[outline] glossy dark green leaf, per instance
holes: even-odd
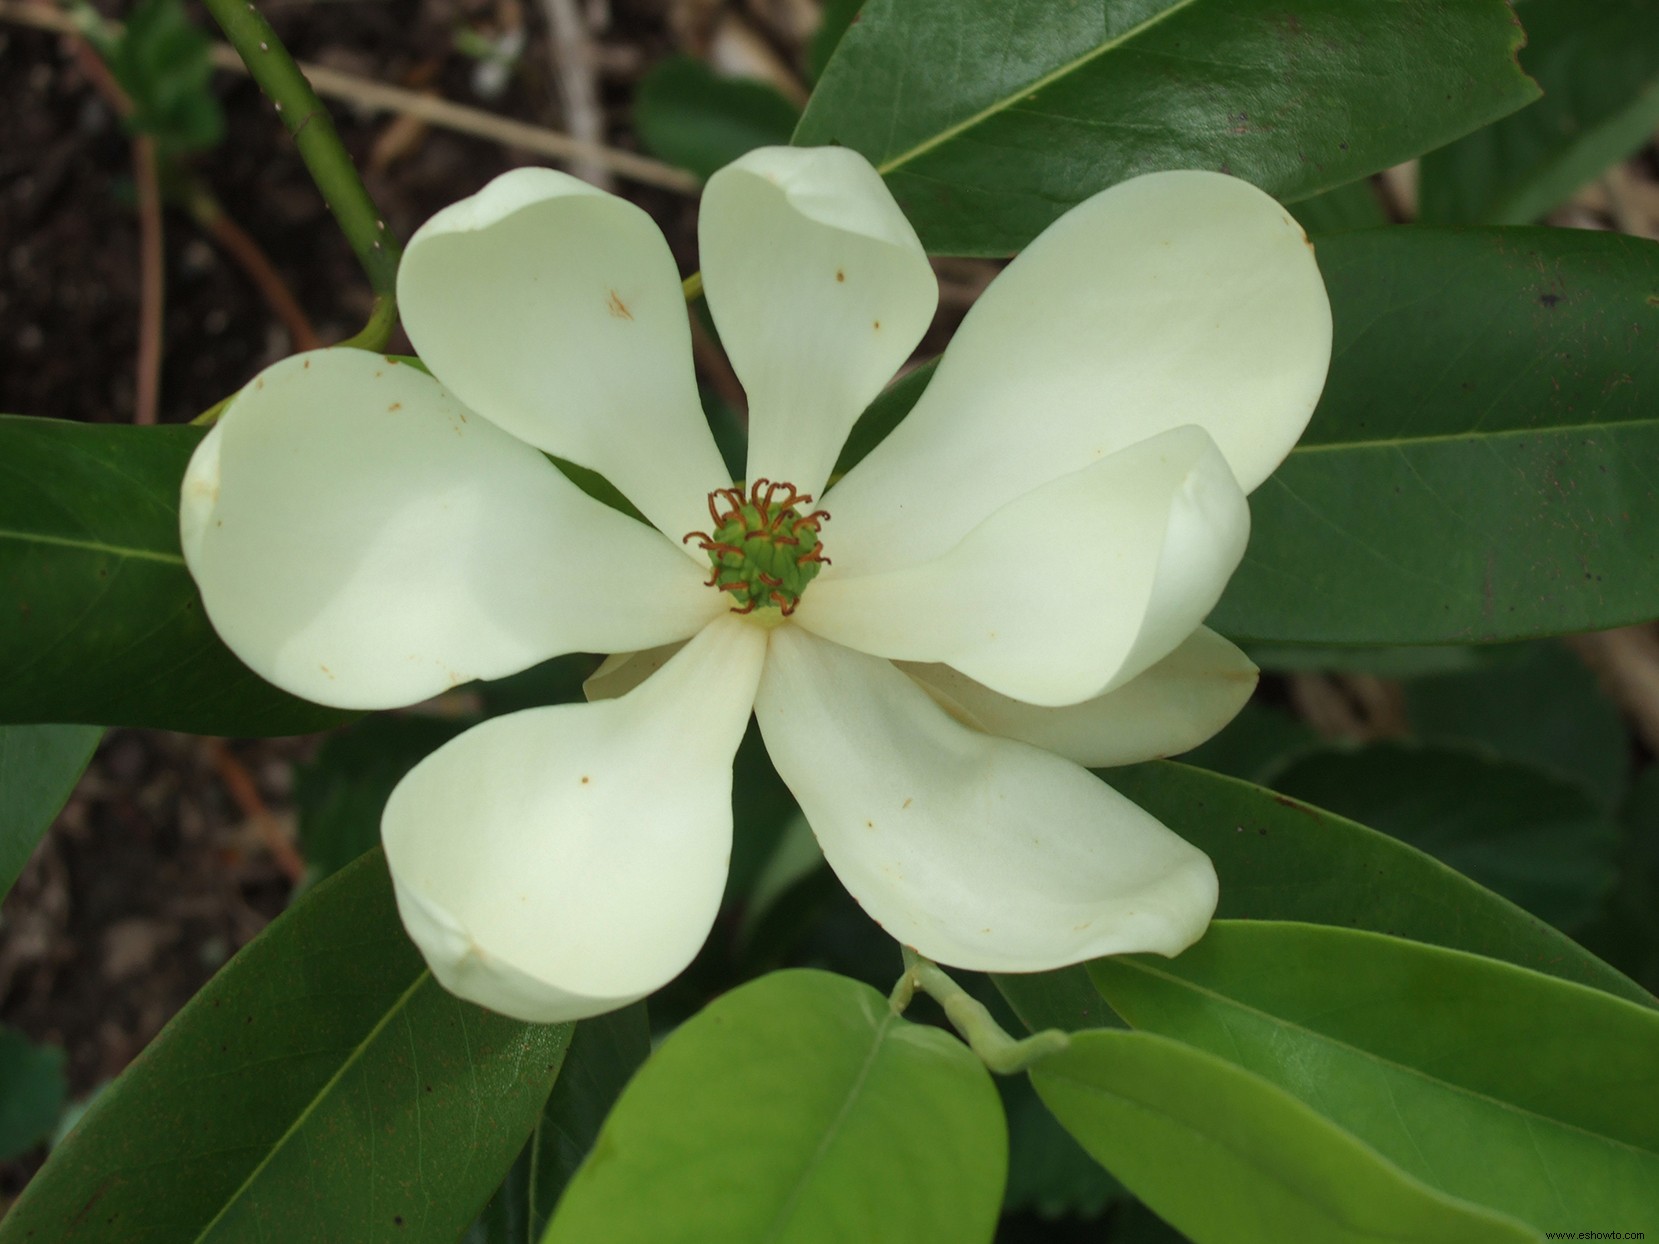
[[[1381,227],[1392,223],[1370,179],[1361,179],[1296,203],[1292,210],[1294,216],[1308,234],[1315,237],[1358,229]]]
[[[894,381],[865,410],[855,424],[842,448],[834,470],[836,476],[843,475],[864,458],[908,415],[931,379],[937,362],[930,360]]]
[[[379,714],[369,717],[326,739],[312,759],[296,767],[295,796],[299,844],[307,865],[307,883],[315,884],[379,845],[381,815],[393,789],[414,766],[471,724],[461,720],[410,715]]]
[[[0,1244],[72,1239],[79,1244],[156,1244],[292,1240],[453,1244],[497,1186],[542,1109],[564,1054],[571,1028],[520,1024],[456,999],[438,987],[400,927],[383,859],[377,852],[349,866],[305,897],[229,963],[99,1098],[0,1223]]]
[[[1326,748],[1297,757],[1274,776],[1275,789],[1359,822],[1406,842],[1559,928],[1571,931],[1583,925],[1599,910],[1616,879],[1616,859],[1623,840],[1617,824],[1580,786],[1525,764],[1462,748],[1381,742],[1359,749]]]
[[[657,64],[641,81],[635,102],[634,123],[644,147],[655,155],[704,179],[755,147],[786,144],[798,120],[798,109],[766,82],[718,76],[703,60],[675,55]]]
[[[1590,926],[1575,933],[1580,941],[1647,989],[1659,992],[1659,764],[1649,763],[1633,785],[1622,814],[1627,837],[1620,861],[1619,883],[1600,917]]]
[[[1218,922],[1196,946],[1172,961],[1145,955],[1095,961],[1089,971],[1104,994],[1135,1027],[1178,1039],[1233,1062],[1279,1085],[1426,1184],[1549,1231],[1595,1222],[1643,1227],[1659,1221],[1659,1011],[1494,960],[1371,933],[1320,925]]]
[[[531,1244],[540,1239],[561,1193],[594,1144],[603,1121],[629,1078],[651,1053],[651,1034],[644,1002],[578,1023],[552,1093],[509,1177],[466,1237],[465,1244]]]
[[[1007,1158],[1001,1104],[984,1066],[955,1038],[896,1016],[873,988],[822,971],[792,971],[769,974],[718,999],[677,1031],[630,1081],[556,1212],[545,1244],[630,1244],[667,1239],[719,1241],[723,1244],[834,1244],[870,1240],[990,1241],[997,1219]]]
[[[1632,747],[1630,733],[1617,707],[1600,689],[1594,675],[1577,655],[1558,642],[1543,642],[1484,650],[1490,657],[1475,667],[1410,680],[1403,688],[1412,734],[1427,741],[1478,743],[1507,758],[1522,760],[1579,783],[1605,808],[1617,807],[1628,785]]]
[[[543,1228],[561,1194],[596,1143],[602,1125],[627,1083],[651,1054],[651,1031],[644,1002],[619,1011],[578,1023],[565,1066],[536,1128],[535,1141],[532,1220],[537,1230]]]
[[[1303,719],[1284,708],[1253,700],[1217,735],[1180,757],[1181,762],[1263,785],[1269,784],[1269,777],[1290,758],[1320,743],[1320,737]]]
[[[1098,993],[1083,966],[1077,965],[1049,972],[1024,974],[992,974],[991,979],[1020,1020],[1032,1032],[1048,1029],[1075,1031],[1092,1028],[1123,1027],[1123,1022]]]
[[[10,1159],[29,1150],[48,1136],[56,1125],[64,1107],[66,1092],[63,1051],[54,1048],[37,1046],[16,1030],[0,1025],[0,1160]]]
[[[879,168],[930,252],[1004,255],[1020,248],[1073,204],[1129,176],[1156,169],[1203,168],[1231,172],[1290,202],[1334,188],[1447,142],[1527,103],[1538,93],[1513,60],[1522,33],[1502,0],[1405,0],[1385,5],[1356,5],[1343,0],[1116,0],[1110,3],[964,6],[957,0],[868,0],[827,67],[793,140],[803,145],[838,143],[862,152]]]
[[[1555,929],[1406,844],[1289,797],[1226,777],[1166,761],[1107,772],[1112,785],[1212,857],[1220,879],[1220,917],[1304,921],[1383,932],[1493,957],[1594,987],[1637,1002],[1654,1003],[1652,996]]]
[[[0,726],[0,899],[4,898],[21,873],[36,846],[70,796],[93,753],[103,732],[97,727],[45,725],[39,726]]]
[[[1027,1211],[1045,1219],[1064,1217],[1097,1218],[1110,1202],[1128,1200],[1122,1185],[1083,1149],[1059,1123],[1037,1095],[1028,1077],[998,1077],[995,1083],[1001,1095],[1009,1131],[1009,1168],[1004,1200],[1004,1213]]]
[[[1266,672],[1333,672],[1369,674],[1388,679],[1408,679],[1483,668],[1494,661],[1495,648],[1466,645],[1358,646],[1336,646],[1301,644],[1250,644],[1245,651]]]
[[[0,607],[8,620],[0,629],[0,723],[54,722],[146,726],[217,735],[277,735],[315,731],[348,719],[352,715],[306,703],[273,688],[242,665],[214,635],[180,552],[177,515],[180,479],[202,430],[188,427],[139,428],[0,416]]]
[[[820,27],[814,34],[807,48],[807,76],[814,81],[821,77],[828,62],[857,16],[864,0],[824,0]]]
[[[1087,1150],[1159,1214],[1198,1244],[1283,1244],[1287,1241],[1318,1241],[1323,1244],[1517,1244],[1537,1238],[1520,1224],[1446,1196],[1408,1174],[1283,1090],[1255,1075],[1189,1046],[1143,1033],[1088,1031],[1074,1035],[1070,1048],[1035,1065],[1029,1075],[1048,1107]]]
[[[1317,248],[1336,318],[1330,379],[1309,428],[1286,462],[1251,498],[1253,528],[1249,550],[1209,623],[1236,640],[1350,644],[1487,642],[1608,627],[1659,616],[1659,377],[1659,243],[1581,231],[1394,228],[1333,235]]]
[[[1652,0],[1517,0],[1515,9],[1529,36],[1520,61],[1544,89],[1544,97],[1525,109],[1423,158],[1419,194],[1420,219],[1437,223],[1528,224],[1566,200],[1574,191],[1646,144],[1659,124],[1659,4]]]

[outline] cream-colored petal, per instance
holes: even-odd
[[[1170,654],[1118,689],[1075,705],[1056,708],[1040,707],[1000,695],[946,665],[901,663],[900,667],[960,722],[987,733],[1026,742],[1091,768],[1127,765],[1186,752],[1216,734],[1229,723],[1249,699],[1257,683],[1258,669],[1234,644],[1202,626]]]
[[[959,328],[924,395],[900,427],[823,500],[835,517],[833,555],[843,570],[862,572],[914,563],[941,554],[989,514],[1020,495],[1166,429],[1193,423],[1209,431],[1246,492],[1253,490],[1291,449],[1314,409],[1326,375],[1332,338],[1329,303],[1309,242],[1285,209],[1248,183],[1218,174],[1187,171],[1152,173],[1115,186],[1078,205],[1045,231],[993,282]]]
[[[826,573],[809,586],[795,615],[801,626],[845,645],[894,660],[946,663],[1003,695],[1045,706],[1076,704],[1122,685],[1174,650],[1212,609],[1243,554],[1249,531],[1248,503],[1214,444],[1202,429],[1190,426],[1167,431],[1035,490],[998,510],[947,553],[921,565],[860,576]],[[838,569],[842,549],[830,520],[824,541]]]
[[[755,709],[772,760],[798,801],[836,874],[865,910],[898,940],[945,964],[986,971],[1044,971],[1102,955],[1141,951],[1174,955],[1201,936],[1214,909],[1218,885],[1208,858],[1080,767],[1043,750],[962,727],[889,662],[848,650],[786,625],[773,632]]]
[[[367,352],[342,348],[297,355],[266,370],[241,392],[191,458],[181,493],[181,541],[211,622],[230,648],[261,676],[298,696],[345,708],[379,708],[413,703],[469,679],[502,677],[562,652],[640,647],[685,638],[725,606],[663,536],[585,496],[537,451],[472,413],[422,371]]]
[[[419,764],[394,791],[383,816],[382,834],[403,922],[440,982],[453,993],[502,1013],[533,1022],[557,1022],[599,1014],[643,997],[681,972],[701,947],[718,909],[731,850],[731,762],[748,720],[766,647],[763,631],[724,617],[710,624],[655,676],[619,700],[534,709],[492,719],[462,735]]]
[[[519,169],[500,176],[478,193],[438,213],[412,237],[399,270],[398,291],[403,323],[423,361],[461,400],[514,435],[550,453],[600,472],[662,531],[675,539],[707,524],[706,494],[730,483],[701,411],[691,360],[689,322],[677,269],[661,233],[645,211],[572,177],[549,169]]]
[[[750,400],[748,478],[787,481],[808,494],[819,495],[853,422],[915,348],[932,319],[938,296],[937,281],[913,230],[869,161],[849,148],[770,148],[754,150],[715,174],[704,191],[699,220],[699,245],[706,296],[723,343]]]

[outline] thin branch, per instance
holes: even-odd
[[[154,425],[158,420],[165,303],[165,253],[157,152],[153,137],[135,133],[130,140],[140,239],[139,252],[140,290],[133,423],[143,426]],[[120,118],[130,120],[136,107],[100,55],[75,25],[71,24],[63,32],[79,68]]]
[[[585,142],[551,129],[506,118],[488,111],[311,64],[298,64],[318,94],[372,112],[408,115],[439,127],[564,162],[586,159],[607,167],[623,178],[694,197],[701,190],[701,182],[689,172],[636,153]],[[66,15],[20,0],[0,0],[0,21],[62,33],[73,33],[75,26]],[[248,72],[235,51],[224,44],[215,44],[209,53],[216,67],[237,72]]]
[[[293,350],[304,351],[319,348],[324,344],[290,290],[257,242],[226,213],[217,199],[204,185],[192,178],[182,194],[183,204],[196,222],[243,271],[288,332]]]
[[[396,274],[401,252],[341,142],[329,114],[307,80],[262,15],[249,0],[203,0],[262,90],[271,100],[315,182],[349,242],[377,295],[395,297]]]
[[[131,144],[140,231],[140,303],[134,424],[148,426],[157,423],[158,417],[165,291],[164,243],[161,199],[158,181],[156,144],[148,134],[134,134]]]
[[[548,25],[557,86],[565,123],[574,139],[598,147],[605,131],[593,66],[592,44],[584,17],[574,0],[541,0],[541,7]],[[586,157],[580,157],[572,161],[572,170],[576,176],[607,190],[612,188],[612,180],[607,166]]]

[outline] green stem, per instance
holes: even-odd
[[[683,293],[687,303],[695,302],[703,293],[703,279],[702,274],[700,270],[694,272],[682,282]]]
[[[939,1002],[951,1023],[971,1049],[992,1072],[1005,1075],[1018,1074],[1035,1062],[1068,1048],[1069,1035],[1059,1030],[1045,1030],[1023,1039],[1014,1039],[999,1025],[989,1011],[936,965],[907,947],[902,947],[906,972],[894,989],[891,1001],[896,1011],[902,1011],[918,988]]]
[[[274,105],[314,180],[358,258],[377,297],[395,299],[395,280],[401,249],[386,227],[344,148],[326,110],[263,16],[249,0],[204,0],[207,7],[258,83]]]
[[[351,347],[377,352],[384,351],[397,321],[397,308],[395,297],[389,294],[381,294],[376,296],[369,320],[363,329],[353,336],[337,343],[341,347]]]

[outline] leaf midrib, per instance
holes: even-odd
[[[1336,1206],[1295,1185],[1281,1174],[1278,1167],[1265,1166],[1254,1152],[1231,1143],[1215,1133],[1202,1130],[1199,1125],[1151,1101],[1130,1095],[1127,1091],[1105,1087],[1074,1074],[1042,1069],[1039,1073],[1052,1081],[1063,1081],[1078,1090],[1114,1100],[1129,1108],[1159,1118],[1220,1149],[1241,1165],[1258,1173],[1263,1180],[1278,1187],[1288,1196],[1312,1208],[1323,1217],[1356,1233],[1363,1231],[1376,1240],[1400,1240],[1404,1244],[1420,1240],[1420,1235],[1400,1236],[1380,1234],[1377,1229],[1344,1217]],[[1399,1178],[1416,1189],[1427,1200],[1449,1211],[1501,1219],[1492,1207],[1477,1204],[1432,1185],[1408,1171],[1336,1123],[1313,1112],[1330,1126],[1349,1135],[1360,1145],[1369,1150]],[[1307,1104],[1285,1090],[1278,1089],[1309,1110]]]
[[[91,538],[74,538],[0,528],[0,539],[70,548],[88,552],[100,553],[122,558],[151,561],[183,567],[185,563],[182,554],[163,551],[108,544]]]
[[[787,1196],[766,1229],[763,1240],[776,1241],[787,1227],[802,1197],[861,1095],[864,1086],[884,1046],[888,1030],[898,1017],[889,1009],[883,1008],[881,1019],[875,1029],[869,1051],[855,1076],[835,1117],[825,1129],[817,1147],[802,1168]]]
[[[905,151],[878,164],[877,171],[884,176],[897,170],[982,123],[1008,110],[1020,101],[1080,69],[1099,57],[1118,48],[1175,14],[1195,4],[1199,0],[1176,0],[1168,8],[1118,35],[1097,45],[1089,51],[987,106],[971,116],[943,130]]]
[[[1659,1152],[1513,1102],[1505,1101],[1489,1094],[1451,1081],[1278,1015],[1211,988],[1143,963],[1121,958],[1119,964],[1188,990],[1240,1012],[1266,1020],[1278,1028],[1357,1055],[1366,1060],[1529,1120],[1536,1120],[1646,1158],[1659,1158]]]
[[[1659,430],[1659,418],[1639,418],[1628,420],[1606,421],[1553,425],[1530,428],[1513,428],[1488,431],[1474,430],[1459,432],[1297,444],[1290,452],[1290,457],[1334,451],[1396,449],[1451,442],[1485,443],[1503,439],[1612,432],[1626,429]]]
[[[269,1146],[264,1156],[249,1173],[240,1186],[227,1198],[219,1211],[201,1230],[195,1238],[194,1244],[204,1244],[215,1228],[256,1182],[289,1141],[299,1132],[322,1103],[327,1100],[346,1074],[354,1068],[392,1020],[404,1011],[412,997],[431,977],[430,968],[423,968],[411,984],[388,1008],[375,1024],[354,1047],[351,1053],[321,1087],[276,1141]]]

